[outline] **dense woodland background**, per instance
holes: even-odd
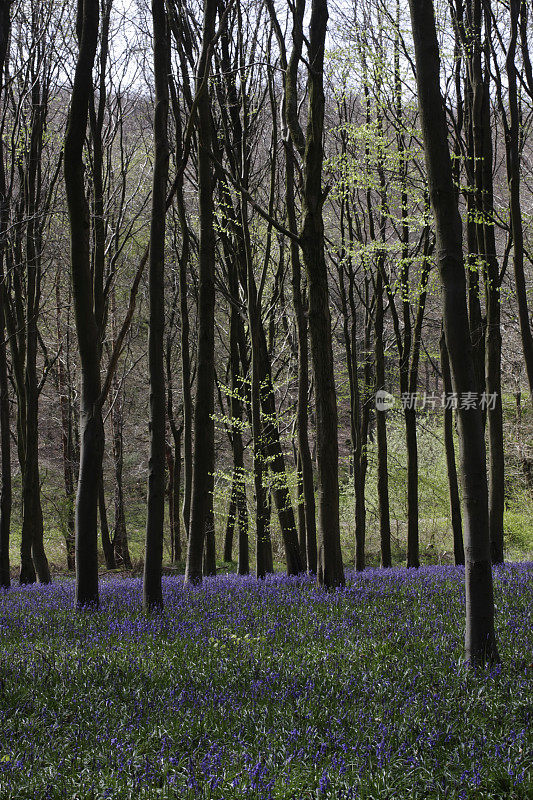
[[[179,569],[186,556],[195,442],[192,429],[199,371],[199,170],[212,174],[214,273],[214,472],[203,498],[207,516],[204,573],[211,574],[221,562],[237,562],[240,573],[255,568],[258,516],[265,532],[265,570],[285,562],[280,523],[290,534],[294,512],[302,567],[317,571],[313,481],[316,477],[316,414],[307,327],[308,285],[295,237],[302,221],[309,83],[305,5],[239,0],[211,4],[213,20],[201,23],[204,8],[193,0],[167,0],[160,43],[167,84],[156,98],[151,11],[145,3],[102,0],[83,158],[85,190],[89,208],[91,284],[74,290],[92,294],[94,328],[86,328],[101,361],[105,447],[99,494],[100,568],[138,568],[144,558],[149,437],[148,329],[150,320],[147,251],[153,219],[154,103],[168,90],[168,120],[158,123],[168,140],[170,156],[161,209],[168,195],[164,244],[164,357],[166,432],[164,563]],[[366,565],[461,561],[461,518],[454,454],[457,444],[453,412],[441,408],[440,395],[452,390],[442,327],[441,295],[417,101],[409,12],[403,2],[330,2],[324,71],[324,227],[338,420],[341,543],[344,562]],[[8,446],[13,500],[9,549],[12,576],[28,582],[74,566],[74,510],[80,448],[80,364],[71,273],[70,230],[64,179],[65,133],[78,52],[73,4],[62,0],[2,2],[0,127],[1,263],[0,286],[0,390],[2,394],[3,504],[10,490],[6,456]],[[524,557],[533,550],[533,427],[530,362],[533,297],[532,161],[533,83],[530,55],[532,16],[528,3],[438,1],[435,8],[453,173],[463,224],[470,330],[479,392],[496,392],[502,403],[485,413],[494,560]],[[416,412],[401,409],[402,392],[437,395]],[[374,394],[384,388],[397,399],[393,410],[376,412]],[[211,72],[201,93],[202,59],[211,59]]]

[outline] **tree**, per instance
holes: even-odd
[[[81,418],[80,427],[81,449],[76,511],[76,605],[98,604],[97,510],[98,484],[101,471],[104,443],[104,434],[101,407],[100,347],[99,334],[93,303],[93,285],[91,271],[90,226],[89,208],[85,192],[83,150],[87,126],[89,104],[93,89],[92,74],[97,45],[99,20],[99,0],[78,0],[76,30],[79,46],[64,147],[64,173],[70,228],[71,264],[76,325],[82,372],[80,406]]]
[[[470,322],[473,341],[484,342],[485,352],[480,354],[481,365],[478,380],[480,391],[486,390],[491,400],[487,405],[489,456],[489,521],[492,561],[497,564],[503,561],[504,480],[505,476],[504,464],[501,365],[501,278],[496,249],[493,178],[493,154],[490,100],[490,52],[489,43],[491,23],[490,15],[485,21],[485,42],[482,37],[483,7],[481,0],[471,0],[466,6],[465,19],[460,6],[452,10],[456,35],[462,48],[466,68],[464,102],[467,127],[465,149],[466,153],[465,162],[468,183],[467,187],[469,267],[468,273],[477,280],[479,273],[483,275],[485,290],[486,321],[480,319],[479,286],[475,287],[475,295],[470,310]]]
[[[9,548],[12,499],[10,427],[10,416],[6,347],[5,338],[5,280],[4,261],[5,239],[9,216],[9,199],[7,195],[4,155],[3,137],[0,137],[0,455],[1,459],[0,520],[0,587],[10,587],[10,577]],[[11,0],[2,0],[0,7],[0,100],[4,92],[4,73],[8,51],[10,27]]]
[[[164,293],[166,195],[169,152],[167,129],[168,108],[169,104],[167,30],[164,0],[152,0],[154,67],[155,86],[154,137],[154,158],[150,236],[149,279],[149,344],[148,348],[150,385],[150,454],[148,484],[146,542],[143,589],[143,602],[146,610],[156,610],[162,607],[161,569],[162,565],[165,488],[165,426],[164,323],[165,316]]]
[[[440,90],[440,63],[433,5],[425,0],[409,0],[415,53],[417,89],[430,197],[436,226],[437,254],[443,292],[443,320],[454,388],[458,394],[477,391],[466,304],[466,285],[462,245],[462,226],[453,179],[444,106]],[[488,501],[484,437],[480,406],[469,408],[460,407],[457,413],[464,499],[466,615],[465,647],[467,661],[476,666],[499,659],[494,629],[494,609],[488,516]]]
[[[214,361],[215,261],[213,179],[211,163],[211,119],[209,90],[207,79],[210,71],[212,42],[214,38],[217,7],[216,0],[205,0],[201,51],[198,64],[197,79],[198,94],[197,111],[198,169],[198,204],[200,223],[199,262],[198,345],[196,399],[194,413],[194,447],[190,522],[185,579],[186,584],[200,582],[202,575],[202,561],[207,519],[207,498],[214,469]]]
[[[318,505],[318,551],[317,578],[320,585],[329,588],[345,584],[340,541],[338,463],[337,415],[327,268],[325,258],[323,208],[325,196],[322,184],[324,118],[324,57],[328,12],[326,0],[312,0],[308,55],[309,66],[308,75],[308,120],[304,146],[302,132],[294,113],[295,105],[287,118],[293,144],[303,157],[302,223],[300,241],[308,278],[309,296],[309,320],[317,418]],[[293,16],[294,36],[301,37],[305,3],[301,1],[295,4]],[[288,69],[286,75],[290,82],[285,91],[289,96],[288,105],[296,103],[296,74]]]

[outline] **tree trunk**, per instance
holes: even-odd
[[[181,427],[172,426],[172,431],[174,446],[174,451],[172,455],[172,471],[169,475],[169,512],[171,505],[172,511],[171,516],[171,534],[172,552],[171,556],[173,561],[181,561],[182,556],[180,514],[181,513],[180,504],[181,457],[181,439],[183,428]]]
[[[267,493],[264,480],[266,469],[265,447],[262,437],[267,434],[263,429],[261,417],[261,375],[259,370],[260,350],[259,311],[257,305],[257,294],[250,256],[248,247],[246,246],[247,292],[248,315],[251,347],[251,413],[253,448],[253,465],[256,508],[256,578],[264,578],[269,569],[269,555],[271,548],[269,527],[267,519]],[[246,216],[243,209],[243,221]]]
[[[408,520],[407,545],[407,568],[418,568],[420,564],[419,555],[418,502],[418,463],[417,430],[416,409],[406,407],[404,414],[406,433],[407,463],[407,498]]]
[[[100,522],[100,531],[103,552],[107,570],[113,570],[117,568],[113,543],[111,540],[108,521],[105,494],[105,485],[102,471],[99,483],[98,490],[98,510]]]
[[[29,398],[28,403],[25,470],[23,482],[23,516],[22,539],[31,543],[32,558],[38,578],[41,583],[50,583],[51,577],[48,563],[44,549],[43,536],[44,531],[42,510],[40,498],[40,486],[38,452],[38,406],[36,396],[36,388],[35,383],[27,393]],[[24,583],[23,575],[21,571],[21,582]]]
[[[224,555],[224,561],[232,561],[232,543],[235,526],[238,518],[239,533],[238,554],[239,574],[248,574],[249,570],[248,539],[248,524],[245,487],[244,480],[244,451],[241,428],[244,387],[239,371],[239,351],[238,347],[239,331],[239,312],[232,303],[230,314],[230,354],[231,398],[230,402],[232,426],[231,439],[233,458],[233,467],[232,490],[227,520]],[[237,295],[237,277],[233,270],[230,280],[232,295]]]
[[[451,405],[447,402],[444,409],[444,437],[449,491],[451,520],[454,548],[455,565],[464,565],[465,561],[463,541],[462,523],[458,482],[455,458],[455,452],[453,436],[453,411]],[[441,371],[443,378],[443,386],[445,397],[449,398],[453,390],[445,336],[443,331],[440,340]]]
[[[237,481],[235,468],[234,466],[231,490],[229,503],[226,524],[224,542],[224,549],[223,560],[226,562],[232,562],[233,539],[237,516]]]
[[[507,169],[510,197],[511,226],[513,242],[513,262],[518,312],[523,349],[530,394],[530,401],[533,405],[533,338],[530,322],[524,270],[524,241],[520,189],[520,153],[519,140],[521,124],[517,88],[517,68],[515,62],[519,17],[521,4],[520,0],[510,0],[510,11],[511,32],[506,61],[506,69],[508,84],[509,123],[506,127],[506,149]]]
[[[10,588],[10,572],[9,549],[12,497],[11,464],[10,419],[9,393],[7,367],[7,359],[5,339],[4,304],[4,276],[2,263],[0,271],[0,439],[1,473],[0,514],[0,587]],[[0,260],[3,262],[3,256],[0,252]]]
[[[183,195],[183,178],[181,175],[180,184],[177,193],[177,200],[183,243],[179,267],[180,314],[181,324],[181,358],[183,413],[183,468],[184,481],[183,492],[183,518],[186,539],[188,539],[190,518],[192,483],[192,426],[193,408],[192,397],[189,334],[190,329],[187,292],[188,280],[187,273],[189,258],[189,235],[185,205]]]
[[[390,557],[390,544],[391,536],[388,477],[388,451],[386,421],[386,411],[376,407],[377,473],[378,508],[382,562],[383,567],[387,566],[387,562]],[[375,339],[375,388],[377,392],[385,388],[385,376],[383,330],[383,287],[381,274],[379,271],[376,277],[376,301],[374,327]]]
[[[239,535],[238,558],[238,565],[237,570],[239,575],[245,575],[249,574],[249,537],[248,532],[249,528],[248,519],[248,514],[245,483],[242,472],[239,480],[237,501],[239,513]]]
[[[56,312],[57,340],[60,353],[58,360],[57,381],[61,420],[62,442],[63,474],[65,489],[65,528],[67,567],[69,571],[75,571],[75,535],[74,512],[74,471],[73,464],[74,460],[72,422],[72,410],[70,406],[67,383],[67,373],[65,367],[65,360],[68,360],[68,337],[63,337],[63,328],[61,320],[61,312],[60,269],[56,276]]]
[[[324,108],[325,104],[323,82],[325,41],[328,13],[326,0],[313,0],[309,32],[309,61],[311,65],[308,76],[309,110],[304,159],[303,218],[301,245],[308,277],[309,297],[309,326],[313,367],[317,421],[318,497],[319,512],[317,579],[319,584],[329,589],[345,584],[340,538],[338,469],[337,408],[335,385],[327,266],[325,261],[323,209],[324,196],[322,185]],[[294,139],[294,128],[290,132]]]
[[[168,172],[169,149],[167,131],[169,99],[168,80],[167,27],[164,0],[152,0],[154,73],[155,79],[154,144],[154,159],[150,232],[149,279],[149,326],[148,363],[150,382],[150,451],[147,508],[146,539],[143,588],[143,604],[146,611],[158,611],[163,605],[161,578],[162,568],[165,491],[165,429],[166,423],[165,402],[164,349],[164,290],[166,191]]]
[[[4,158],[3,137],[0,137],[0,451],[1,467],[0,510],[0,587],[10,588],[10,572],[9,549],[12,499],[9,386],[8,381],[5,314],[6,293],[4,263],[4,238],[9,219],[9,200],[7,193]],[[1,0],[0,5],[0,73],[2,86],[9,41],[11,0]]]
[[[301,523],[305,531],[305,546],[301,553],[305,553],[307,570],[311,574],[316,574],[317,568],[317,550],[316,511],[312,460],[309,446],[308,431],[308,355],[307,322],[300,297],[300,302],[295,304],[297,319],[298,353],[298,394],[297,417],[297,436],[303,496],[303,518]]]
[[[309,446],[308,425],[309,356],[307,322],[302,294],[301,279],[301,268],[298,244],[292,239],[290,245],[292,276],[292,292],[296,323],[298,346],[298,383],[297,416],[298,473],[301,477],[301,488],[303,497],[299,504],[300,551],[305,555],[307,571],[312,574],[317,574],[317,549],[316,512],[312,460]],[[296,235],[297,230],[294,188],[294,147],[289,137],[285,134],[286,182],[286,203],[289,228]],[[288,109],[284,108],[285,116]]]
[[[93,88],[92,73],[98,38],[99,8],[98,0],[79,0],[76,26],[79,44],[79,50],[74,79],[64,147],[64,171],[70,227],[71,263],[75,312],[82,373],[80,405],[80,465],[75,519],[76,535],[76,603],[78,607],[98,604],[97,506],[98,497],[98,481],[101,473],[104,439],[100,400],[100,337],[92,305],[93,297],[91,267],[89,210],[85,194],[83,153],[87,124],[89,102]]]
[[[116,563],[131,571],[132,566],[128,543],[126,524],[123,479],[124,456],[123,451],[123,418],[124,414],[123,405],[124,400],[123,389],[116,381],[115,388],[116,396],[111,415],[112,420],[113,454],[115,478],[114,487],[114,523],[113,544]]]
[[[207,518],[207,507],[205,499],[209,490],[210,476],[214,471],[214,370],[215,260],[213,180],[210,160],[211,150],[211,122],[210,99],[207,80],[198,98],[198,202],[200,225],[199,258],[198,343],[197,352],[197,383],[194,416],[194,447],[190,526],[185,579],[185,583],[196,583],[202,580],[202,560]],[[202,41],[197,80],[198,87],[210,72],[210,52],[209,47],[214,35],[217,4],[215,0],[205,0]]]
[[[268,459],[268,465],[274,476],[272,491],[276,508],[285,551],[287,574],[292,575],[298,574],[304,570],[304,563],[299,545],[293,508],[287,482],[285,458],[281,444],[278,424],[274,391],[264,330],[260,320],[258,320],[257,341],[258,384],[264,417],[262,425],[262,446],[265,454]],[[255,282],[252,287],[255,292]]]
[[[214,476],[211,474],[209,493],[206,499],[207,510],[206,521],[206,527],[203,562],[203,576],[212,576],[216,575],[216,550],[215,527],[214,504]]]
[[[483,411],[488,420],[489,466],[488,472],[489,510],[489,529],[491,545],[491,555],[493,563],[503,563],[504,473],[504,456],[501,382],[500,281],[494,227],[493,174],[493,155],[489,83],[490,79],[488,46],[484,73],[482,63],[482,0],[471,0],[467,6],[468,36],[465,43],[466,57],[470,83],[473,166],[471,172],[473,176],[477,241],[476,253],[484,266],[486,309],[487,315],[484,338],[485,348],[483,381],[479,391],[486,391],[487,403]],[[486,30],[490,32],[491,20],[486,21]]]
[[[446,342],[449,354],[454,389],[460,397],[464,392],[473,392],[477,390],[466,303],[466,286],[462,245],[462,229],[453,179],[444,106],[440,90],[440,64],[433,6],[425,0],[410,0],[410,6],[417,74],[418,98],[431,202],[435,219],[439,265],[443,290],[443,313]],[[484,438],[480,407],[464,408],[459,405],[458,416],[461,467],[464,493],[466,614],[465,648],[467,661],[474,666],[498,660],[494,626],[494,607],[488,519],[488,501]]]

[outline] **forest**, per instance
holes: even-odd
[[[533,594],[533,7],[522,0],[0,0],[0,710],[0,799],[75,798],[531,798],[533,794],[532,616]]]

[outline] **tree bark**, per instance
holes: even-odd
[[[114,570],[117,566],[113,544],[110,535],[106,503],[103,470],[99,480],[98,493],[98,511],[100,523],[100,531],[102,547],[107,570]]]
[[[239,370],[239,359],[238,342],[239,312],[232,303],[230,314],[230,354],[231,398],[230,402],[232,426],[231,435],[231,441],[233,456],[233,469],[232,488],[226,530],[224,556],[225,561],[232,561],[232,545],[235,526],[238,521],[239,540],[238,545],[238,568],[239,574],[248,574],[249,570],[248,537],[248,519],[244,478],[244,450],[241,431],[243,395],[244,389]],[[234,293],[236,291],[236,275],[231,278]]]
[[[376,408],[377,474],[378,508],[381,550],[383,567],[387,566],[387,562],[390,557],[390,542],[391,538],[389,493],[388,480],[388,451],[386,421],[386,410]],[[383,334],[383,284],[381,274],[378,270],[375,290],[376,300],[374,326],[375,374],[375,388],[377,392],[385,388],[385,372]]]
[[[153,44],[155,88],[154,135],[154,159],[150,232],[149,279],[149,327],[148,360],[150,383],[150,453],[148,483],[146,537],[143,589],[143,604],[146,611],[159,611],[163,606],[161,578],[162,568],[165,491],[165,424],[164,325],[165,308],[164,302],[165,231],[166,211],[166,188],[168,176],[169,147],[167,129],[169,100],[168,77],[167,27],[164,0],[152,0]]]
[[[207,507],[206,526],[203,563],[203,576],[215,576],[217,571],[216,564],[216,544],[215,533],[214,496],[214,476],[210,475],[210,486],[206,503]]]
[[[104,443],[104,434],[100,402],[100,338],[93,308],[90,241],[90,219],[84,184],[83,148],[87,126],[89,100],[92,92],[92,73],[98,38],[99,0],[78,0],[77,27],[79,48],[64,147],[64,171],[70,227],[71,262],[76,325],[81,360],[82,378],[80,405],[80,465],[75,517],[76,535],[76,603],[78,607],[98,604],[97,504]]]
[[[493,563],[503,563],[504,479],[505,481],[501,373],[500,280],[495,237],[493,187],[493,157],[489,83],[490,79],[488,42],[486,47],[485,72],[482,63],[482,0],[471,0],[467,7],[467,31],[465,35],[465,58],[468,68],[470,111],[472,166],[470,172],[474,190],[476,246],[473,256],[483,264],[487,316],[484,333],[484,371],[479,391],[486,391],[487,401],[485,411],[488,423],[489,462],[488,477],[489,505],[489,528],[491,544],[491,555]],[[491,19],[485,21],[486,32],[490,35]]]
[[[409,0],[416,60],[418,97],[430,196],[436,225],[437,255],[443,291],[443,308],[444,328],[454,388],[459,395],[477,390],[466,304],[466,286],[462,245],[462,228],[453,179],[444,106],[440,90],[440,63],[433,5],[425,0]],[[494,607],[488,519],[488,499],[483,425],[479,407],[465,408],[459,405],[458,421],[462,477],[464,494],[466,617],[465,644],[467,661],[474,666],[499,660],[494,629]]]
[[[6,291],[5,283],[4,260],[5,234],[9,219],[9,200],[7,193],[4,159],[3,137],[0,137],[0,462],[1,479],[0,496],[0,587],[10,588],[10,568],[9,551],[12,499],[10,423],[9,389],[7,365],[5,313]],[[4,85],[4,71],[7,57],[10,31],[10,16],[11,0],[1,0],[0,5],[0,92]]]
[[[5,338],[4,305],[4,277],[2,264],[0,275],[0,434],[1,482],[0,505],[0,587],[10,588],[10,571],[9,548],[12,499],[11,464],[10,421],[9,395]],[[4,261],[1,253],[0,254],[0,260]]]
[[[210,475],[214,470],[214,368],[215,262],[213,179],[210,160],[211,150],[211,119],[209,91],[206,81],[198,99],[197,133],[198,137],[198,202],[200,223],[197,382],[194,415],[194,446],[190,525],[185,578],[185,583],[196,583],[202,580],[202,560],[207,518],[206,496],[210,486]],[[214,36],[217,5],[216,0],[205,0],[202,39],[197,78],[198,88],[210,70],[210,44]]]
[[[70,402],[70,393],[67,384],[67,370],[64,363],[68,361],[69,339],[63,335],[63,329],[61,317],[61,306],[60,269],[56,276],[56,320],[58,348],[60,352],[57,371],[57,387],[59,398],[62,438],[63,475],[65,489],[65,532],[68,571],[75,571],[75,535],[74,512],[74,455],[72,421],[72,410]]]
[[[169,467],[169,511],[171,542],[171,558],[172,562],[181,561],[182,556],[180,515],[181,513],[180,503],[181,463],[181,439],[183,431],[183,426],[178,427],[174,424],[171,424],[172,435],[174,448],[169,446],[169,456],[167,460]]]
[[[515,61],[521,1],[517,0],[510,0],[510,13],[511,33],[506,60],[506,71],[508,83],[509,123],[506,127],[506,145],[507,175],[509,184],[511,225],[513,241],[513,262],[516,294],[522,343],[530,394],[530,400],[533,405],[533,336],[530,323],[524,268],[524,240],[520,188],[520,150],[519,146],[520,126],[520,116],[517,87],[517,69]]]
[[[293,507],[288,487],[285,463],[285,458],[281,444],[277,418],[276,405],[269,358],[264,329],[259,318],[256,333],[257,337],[258,385],[264,417],[261,425],[263,456],[268,458],[268,466],[274,476],[271,492],[275,503],[285,551],[287,574],[296,575],[304,570],[304,563],[299,545]],[[255,291],[255,283],[252,275],[253,291]]]
[[[295,313],[298,345],[298,387],[297,410],[297,436],[299,463],[303,495],[303,516],[301,524],[305,532],[302,553],[305,553],[307,571],[311,574],[317,574],[317,543],[315,495],[312,462],[308,434],[308,399],[309,385],[308,372],[309,366],[308,327],[302,295],[300,258],[297,243],[291,240],[291,251],[293,303]],[[290,228],[295,233],[297,232],[296,219],[294,208],[294,172],[292,144],[288,141],[286,146],[292,150],[286,157],[287,161],[286,172],[287,198],[286,198]]]
[[[111,414],[112,419],[113,455],[115,479],[114,486],[114,521],[113,544],[116,563],[121,565],[124,569],[131,570],[132,566],[128,543],[125,512],[123,476],[124,459],[123,448],[123,404],[124,400],[122,388],[116,384],[117,395]]]
[[[340,538],[338,467],[337,408],[334,373],[327,265],[325,259],[323,209],[324,196],[322,183],[324,109],[325,105],[323,81],[325,40],[328,15],[327,0],[313,0],[309,32],[309,71],[308,78],[309,108],[304,157],[303,211],[303,223],[301,231],[301,245],[308,277],[309,299],[309,326],[314,378],[317,421],[318,501],[319,512],[317,580],[319,584],[329,589],[345,584]],[[295,141],[295,126],[291,125],[291,136]]]
[[[463,541],[462,523],[459,490],[455,458],[455,452],[453,436],[453,411],[450,404],[446,403],[444,410],[444,436],[450,503],[450,509],[454,548],[455,565],[464,565],[465,561]],[[440,339],[441,370],[443,378],[443,387],[445,396],[450,397],[453,391],[449,361],[444,331]]]
[[[237,499],[236,478],[235,465],[233,471],[231,490],[225,529],[223,561],[227,562],[231,562],[233,553],[233,540],[237,516]]]

